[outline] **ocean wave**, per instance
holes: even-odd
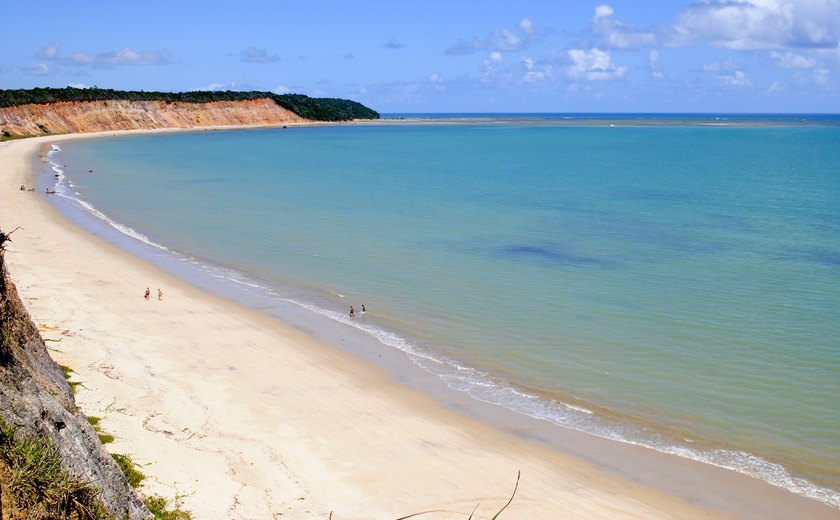
[[[285,300],[317,313],[368,333],[384,345],[404,352],[415,364],[439,377],[449,388],[466,393],[477,400],[498,406],[529,417],[614,441],[641,446],[653,450],[720,467],[768,482],[773,485],[840,509],[840,493],[817,485],[805,479],[792,476],[784,467],[747,452],[720,449],[700,450],[675,444],[636,427],[620,424],[603,417],[587,408],[521,390],[505,381],[480,370],[462,365],[451,359],[428,352],[394,333],[350,319],[347,315],[302,302],[288,299]]]
[[[46,155],[45,160],[49,165],[54,174],[56,181],[54,185],[55,195],[70,201],[74,204],[82,209],[89,214],[106,223],[114,229],[129,237],[161,250],[169,250],[166,247],[153,241],[143,234],[128,226],[118,223],[96,208],[89,202],[80,197],[78,192],[72,189],[75,185],[67,177],[62,165],[55,161],[53,158],[56,154],[62,151],[58,145],[53,144],[50,151]]]
[[[368,333],[384,345],[404,352],[418,366],[438,376],[449,388],[466,393],[477,400],[498,406],[529,417],[614,441],[641,446],[653,450],[720,467],[768,482],[773,485],[840,509],[840,493],[817,485],[805,479],[792,476],[784,467],[747,452],[719,449],[701,450],[679,445],[636,427],[618,423],[602,416],[587,408],[521,390],[507,382],[486,372],[460,364],[444,356],[432,354],[392,332],[351,319],[345,313],[328,310],[312,304],[285,299],[306,309]]]
[[[611,420],[589,409],[523,390],[499,377],[473,367],[466,366],[449,357],[436,353],[417,345],[395,333],[365,322],[352,319],[344,312],[340,312],[309,302],[286,297],[269,285],[258,282],[238,270],[210,264],[157,243],[130,227],[118,223],[67,188],[74,186],[67,178],[63,167],[52,158],[61,151],[60,146],[53,144],[45,159],[55,173],[55,194],[69,200],[84,211],[103,221],[122,234],[154,248],[165,251],[180,262],[221,282],[233,284],[240,289],[269,300],[287,302],[329,319],[357,329],[376,339],[380,344],[403,352],[414,364],[438,377],[451,389],[466,393],[474,399],[501,407],[526,416],[614,441],[636,445],[688,459],[724,468],[765,481],[773,485],[840,509],[840,493],[817,485],[805,479],[792,476],[784,467],[747,452],[719,449],[703,450],[677,444],[648,431]],[[344,294],[332,293],[336,298],[344,298]]]

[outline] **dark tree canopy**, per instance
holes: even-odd
[[[356,119],[379,119],[379,113],[355,101],[336,98],[313,98],[299,94],[278,94],[256,91],[218,91],[168,92],[124,91],[98,88],[67,88],[41,88],[10,90],[0,90],[0,107],[7,107],[25,104],[42,104],[67,101],[106,101],[115,100],[199,103],[218,101],[233,101],[271,98],[280,106],[293,112],[303,118],[320,121],[342,121]]]

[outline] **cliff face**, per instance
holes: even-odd
[[[76,407],[74,399],[60,368],[48,355],[44,342],[19,297],[15,287],[5,272],[2,249],[0,251],[0,352],[0,416],[8,424],[33,437],[48,437],[59,450],[65,471],[89,481],[101,491],[101,498],[109,512],[119,518],[139,519],[150,517],[149,512],[126,481],[121,471],[102,446],[94,430],[85,417]]]
[[[157,101],[99,101],[65,102],[42,104],[29,104],[0,108],[0,130],[12,136],[21,136],[140,129],[189,128],[206,126],[273,125],[306,122],[307,120],[281,107],[271,99],[192,103]]]

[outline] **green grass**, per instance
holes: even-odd
[[[192,515],[187,511],[181,510],[178,503],[178,498],[176,497],[175,509],[168,509],[168,501],[163,497],[159,495],[153,495],[145,498],[143,502],[152,514],[155,520],[192,520]]]
[[[70,389],[72,394],[75,395],[77,387],[82,386],[82,382],[77,382],[71,381],[71,377],[74,372],[70,367],[63,365],[59,365],[64,375],[64,377]]]
[[[16,434],[15,429],[0,418],[0,490],[5,511],[11,511],[15,518],[78,520],[111,519],[99,497],[99,491],[89,483],[66,473],[61,467],[61,456],[49,439],[31,439]],[[144,499],[144,503],[156,520],[192,520],[191,513],[180,508],[179,497],[175,498],[174,508],[170,509],[167,500],[159,495],[153,495]],[[136,489],[146,477],[137,469],[138,465],[126,454],[111,454],[114,460],[132,487]],[[103,444],[113,442],[114,437],[100,429],[101,417],[88,416],[87,419]],[[81,383],[71,383],[69,379],[74,370],[62,365],[61,369],[71,388]],[[8,509],[9,498],[15,506]],[[0,511],[0,520],[4,517]]]
[[[180,509],[178,496],[176,497],[174,509],[168,509],[169,505],[167,500],[158,494],[144,498],[143,502],[150,511],[156,520],[193,520],[190,512]],[[136,489],[142,482],[146,476],[137,469],[138,465],[126,454],[120,454],[114,453],[112,457],[123,472],[129,484]],[[94,422],[98,422],[98,418],[93,418],[97,420]]]
[[[152,514],[155,520],[192,520],[192,515],[187,511],[180,509],[179,498],[175,498],[174,508],[170,510],[167,499],[159,495],[147,496],[143,501]],[[129,455],[116,453],[111,455],[125,476],[129,484],[135,489],[140,486],[145,478],[144,474],[138,470],[138,464],[133,461]],[[102,431],[100,426],[101,418],[94,416],[87,416],[88,421],[97,433],[101,442],[105,444],[113,441],[115,437]]]
[[[104,445],[112,442],[115,440],[114,436],[102,430],[101,426],[99,425],[101,418],[94,416],[88,416],[87,419],[94,429],[100,441]]]
[[[137,469],[138,465],[133,461],[129,455],[125,454],[113,453],[111,455],[125,476],[128,482],[133,488],[137,488],[145,478],[145,475]]]
[[[24,518],[65,519],[91,520],[109,517],[99,497],[99,491],[88,482],[67,473],[61,466],[60,453],[48,438],[31,438],[17,433],[13,428],[0,419],[0,464],[3,470],[3,494],[12,500],[14,509],[21,513]]]

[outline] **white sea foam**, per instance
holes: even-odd
[[[46,161],[54,173],[56,180],[54,187],[55,195],[67,199],[91,215],[105,222],[114,229],[127,236],[140,241],[150,246],[163,250],[167,250],[166,247],[153,241],[143,234],[128,226],[118,223],[96,208],[90,203],[81,198],[77,192],[68,188],[76,186],[68,179],[62,166],[52,158],[62,149],[57,145],[53,144],[50,151],[46,155]]]
[[[58,145],[53,145],[46,159],[56,176],[56,190],[58,195],[70,200],[83,210],[101,220],[124,235],[160,250],[168,251],[179,261],[218,280],[232,284],[261,296],[290,303],[329,319],[360,330],[374,338],[382,345],[404,352],[416,365],[440,378],[449,388],[466,393],[477,400],[499,406],[530,417],[612,440],[641,446],[693,460],[725,468],[760,479],[798,494],[818,500],[836,508],[840,508],[840,493],[816,485],[804,479],[794,477],[783,467],[746,452],[719,449],[703,450],[676,444],[638,428],[612,422],[589,409],[522,390],[501,379],[481,370],[463,365],[454,360],[416,345],[397,334],[365,322],[352,319],[346,314],[307,302],[285,297],[269,286],[255,281],[244,274],[232,269],[211,265],[189,256],[172,251],[133,229],[118,223],[81,198],[75,191],[72,196],[64,187],[73,185],[66,177],[64,170],[52,157],[62,150]],[[343,300],[344,294],[332,293]]]

